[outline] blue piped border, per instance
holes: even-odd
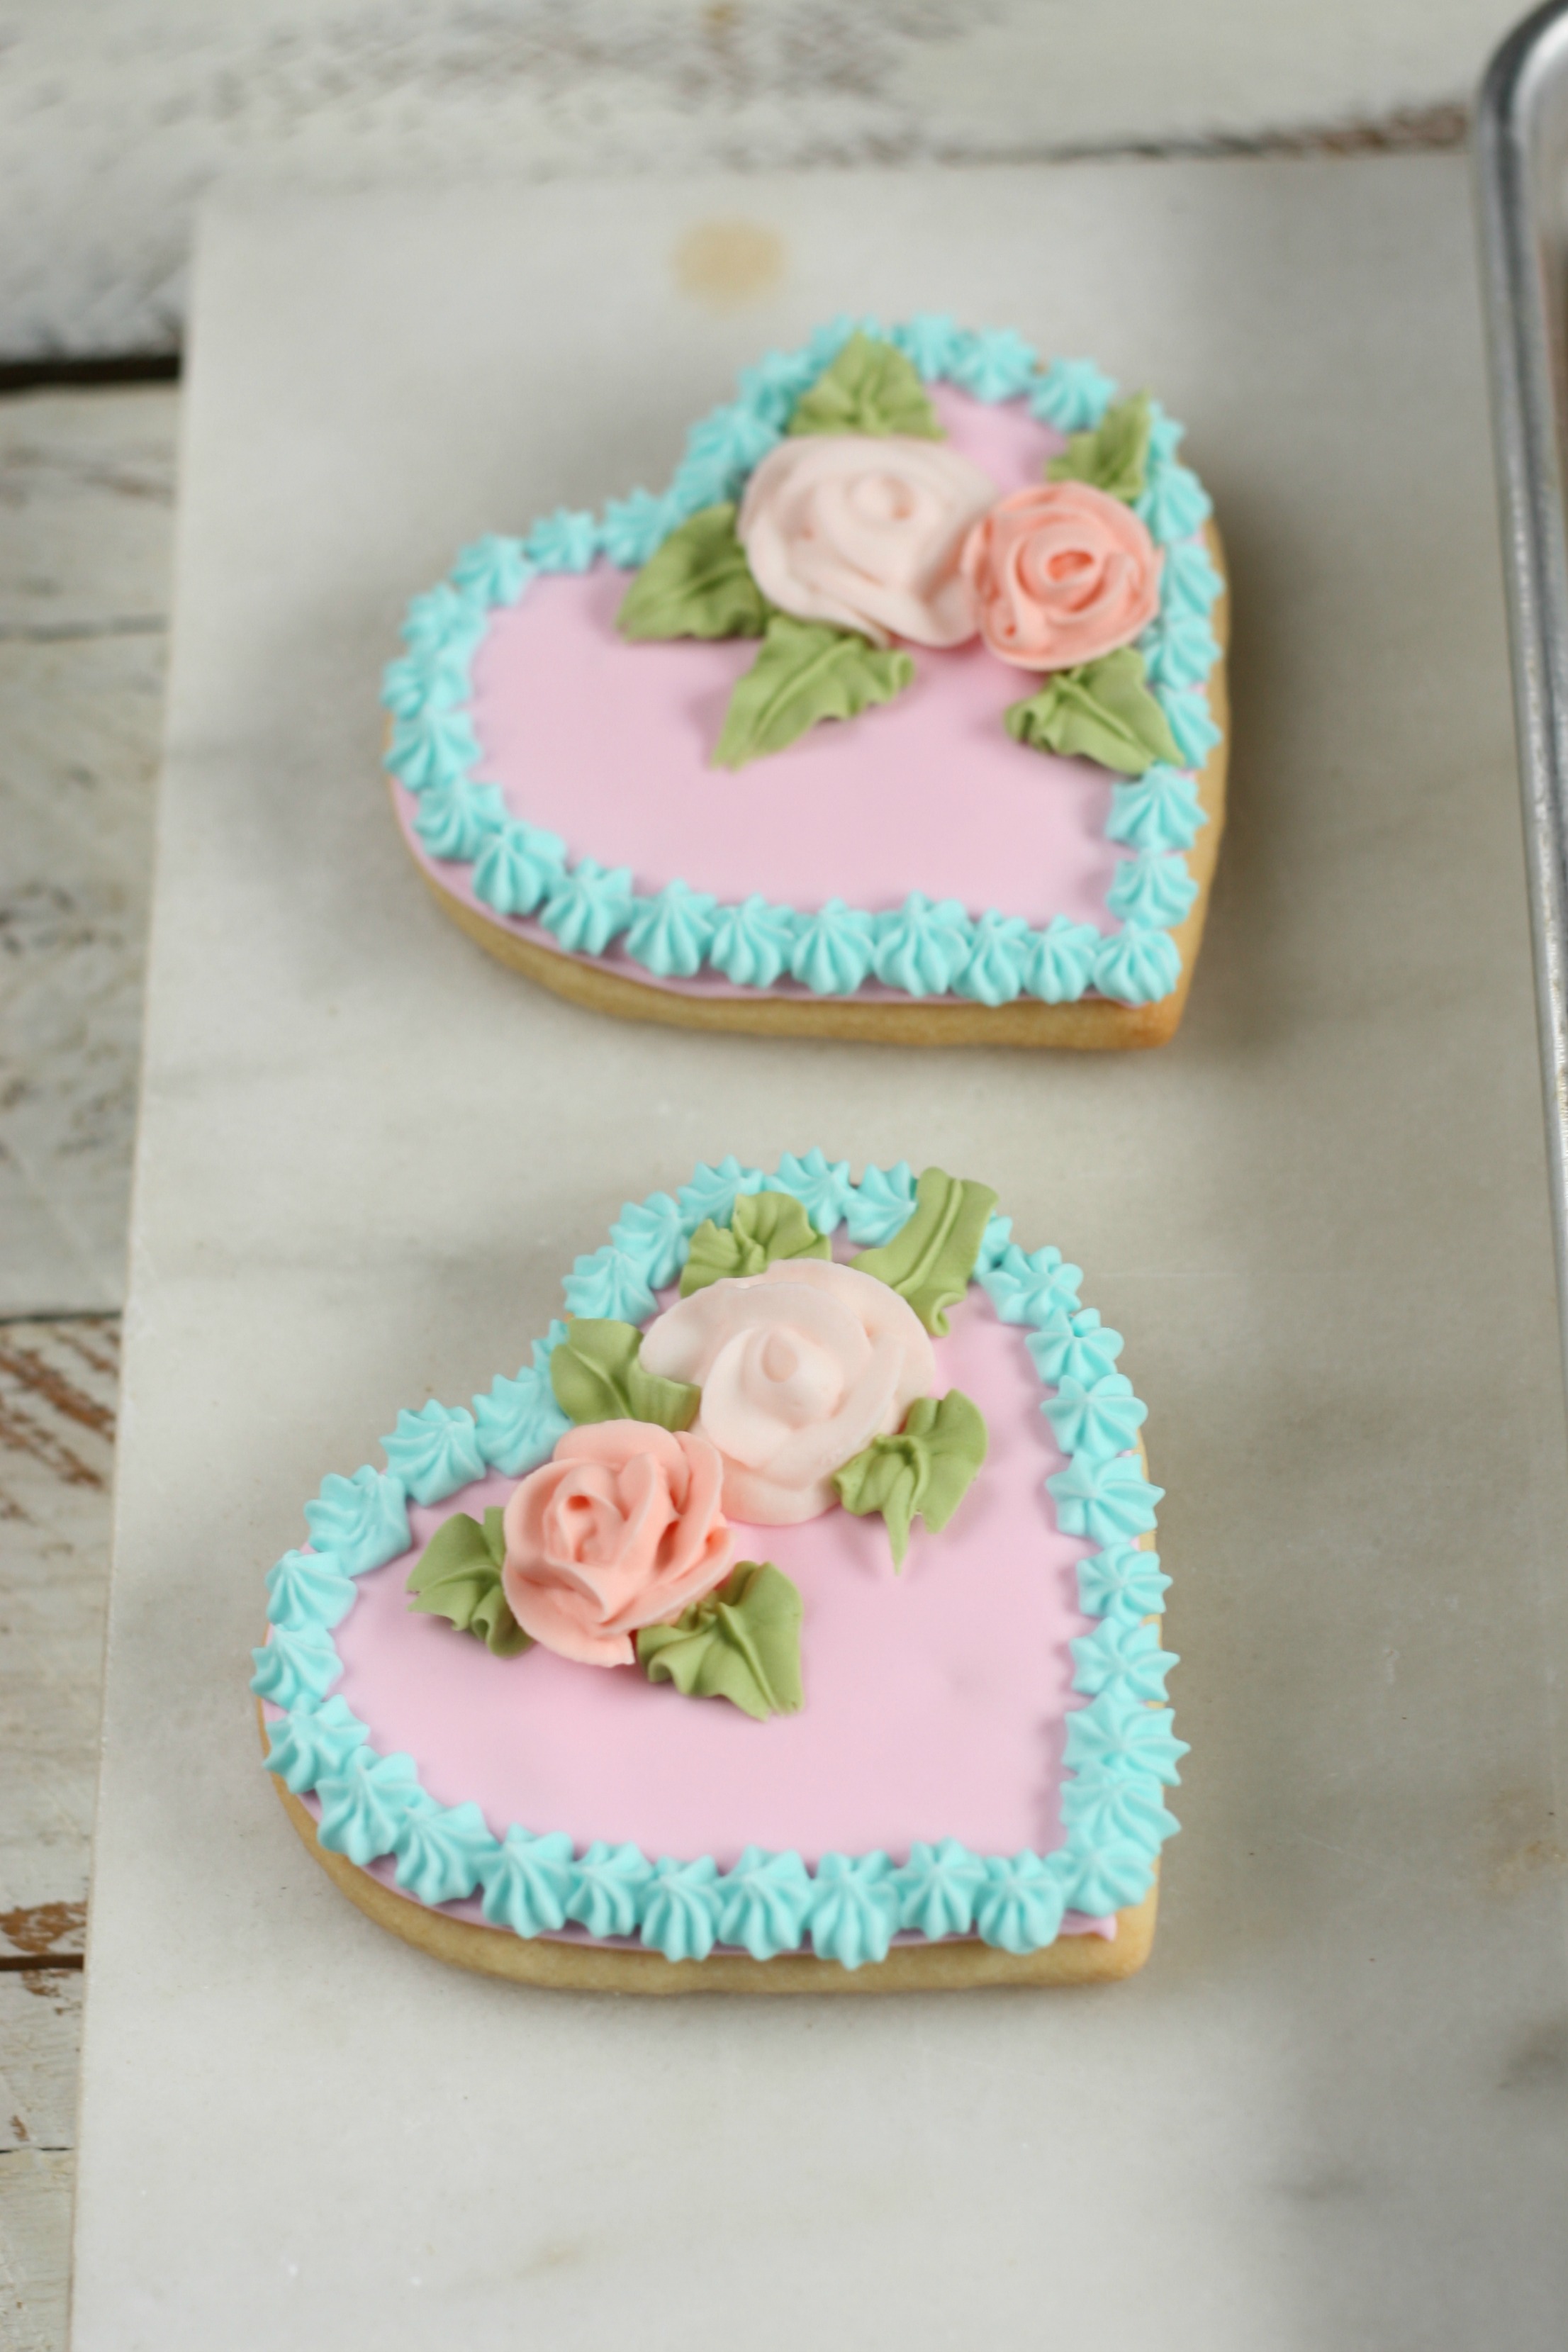
[[[578,1857],[563,1832],[538,1835],[515,1823],[498,1841],[473,1803],[443,1808],[421,1787],[413,1758],[376,1752],[364,1725],[330,1688],[342,1669],[332,1633],[356,1599],[355,1578],[395,1559],[410,1545],[406,1501],[438,1502],[489,1469],[519,1477],[547,1457],[567,1426],[551,1391],[547,1359],[565,1329],[556,1321],[514,1379],[500,1378],[467,1410],[429,1402],[383,1442],[388,1467],[329,1477],[305,1511],[312,1549],[289,1551],[268,1574],[269,1641],[256,1652],[252,1690],[285,1711],[270,1727],[268,1765],[295,1794],[320,1797],[319,1842],[359,1864],[395,1855],[398,1885],[428,1905],[481,1895],[485,1919],[529,1937],[580,1923],[595,1937],[635,1937],[672,1960],[704,1958],[720,1943],[764,1959],[804,1947],[850,1969],[884,1958],[895,1932],[972,1936],[1017,1954],[1052,1943],[1069,1908],[1097,1916],[1139,1902],[1149,1889],[1161,1843],[1178,1825],[1163,1801],[1185,1744],[1173,1738],[1164,1681],[1176,1658],[1162,1650],[1155,1625],[1168,1580],[1141,1538],[1152,1531],[1162,1490],[1144,1480],[1135,1442],[1145,1411],[1115,1367],[1123,1342],[1079,1297],[1079,1271],[1049,1247],[1026,1255],[1011,1241],[1011,1220],[992,1217],[976,1272],[1004,1319],[1024,1325],[1066,1468],[1048,1480],[1062,1528],[1100,1543],[1079,1565],[1079,1606],[1098,1624],[1074,1642],[1075,1687],[1086,1703],[1068,1716],[1061,1810],[1067,1840],[1052,1853],[979,1856],[952,1840],[917,1845],[901,1866],[883,1853],[824,1856],[814,1873],[798,1855],[748,1848],[733,1869],[595,1843]],[[914,1210],[911,1170],[868,1168],[858,1184],[817,1149],[768,1174],[728,1159],[679,1191],[625,1206],[606,1245],[577,1260],[563,1286],[568,1314],[642,1315],[685,1263],[692,1234],[705,1218],[728,1225],[737,1196],[767,1189],[793,1193],[825,1234],[843,1225],[861,1247],[890,1241]]]
[[[516,604],[539,573],[586,571],[600,553],[619,566],[638,566],[693,512],[738,495],[752,469],[782,436],[794,405],[858,329],[896,343],[927,381],[946,380],[988,404],[1026,396],[1036,415],[1064,432],[1097,426],[1118,387],[1089,361],[1058,360],[1043,368],[1033,349],[1012,331],[966,331],[944,317],[922,316],[884,331],[874,320],[837,319],[795,352],[772,353],[740,377],[739,396],[697,423],[669,488],[659,497],[640,489],[595,513],[559,509],[520,539],[489,536],[461,551],[447,581],[413,600],[402,631],[409,652],[387,667],[382,699],[394,719],[387,768],[420,801],[414,829],[433,857],[471,866],[474,895],[500,917],[535,917],[567,952],[601,956],[616,942],[657,978],[690,978],[708,969],[741,988],[767,990],[786,974],[817,995],[850,996],[871,977],[914,998],[956,994],[994,1007],[1026,995],[1048,1003],[1075,1002],[1089,991],[1126,1003],[1155,1002],[1177,986],[1182,964],[1173,934],[1198,894],[1185,858],[1205,823],[1194,778],[1219,737],[1204,685],[1221,653],[1209,617],[1223,584],[1199,534],[1213,507],[1198,478],[1174,454],[1184,431],[1156,405],[1146,490],[1135,509],[1164,551],[1159,617],[1140,642],[1150,681],[1189,768],[1153,767],[1137,781],[1114,784],[1106,837],[1124,852],[1107,902],[1117,930],[1056,919],[1045,928],[913,894],[900,909],[874,913],[834,900],[809,916],[756,895],[728,906],[676,880],[650,898],[635,892],[629,869],[569,856],[562,840],[510,815],[498,788],[477,780],[480,753],[468,714],[471,662],[493,608]]]

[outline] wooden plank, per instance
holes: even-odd
[[[68,2153],[74,2147],[83,1978],[79,1969],[30,1968],[0,1972],[0,2158],[23,2147],[47,2154]]]
[[[0,2157],[0,2344],[6,2352],[64,2352],[67,2332],[74,2156],[21,2148]]]
[[[7,1800],[0,1813],[0,1954],[26,1964],[81,1951],[96,1775],[119,1335],[113,1318],[0,1326],[0,1748],[7,1755]]]

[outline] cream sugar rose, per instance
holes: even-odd
[[[406,655],[387,672],[394,795],[411,850],[447,910],[492,951],[540,981],[611,1012],[760,1033],[1100,1045],[1159,1043],[1174,1031],[1191,979],[1223,817],[1226,728],[1224,579],[1206,494],[1176,454],[1182,431],[1144,394],[1124,397],[1086,361],[1040,362],[1022,339],[925,318],[891,330],[842,322],[746,373],[740,397],[699,424],[669,488],[547,517],[520,539],[491,536],[462,552],[448,582],[410,607]]]
[[[270,1769],[300,1834],[352,1899],[396,1934],[458,1964],[534,1981],[641,1990],[795,1990],[1064,1981],[1129,1973],[1147,1956],[1176,1760],[1157,1623],[1166,1581],[1150,1545],[1158,1496],[1142,1460],[1143,1408],[1118,1367],[1122,1343],[1079,1298],[1080,1275],[1052,1248],[1023,1249],[984,1184],[903,1166],[861,1176],[814,1151],[765,1172],[728,1160],[622,1212],[606,1245],[578,1260],[534,1363],[461,1406],[403,1412],[377,1465],[327,1481],[305,1511],[311,1538],[269,1573],[268,1637],[256,1658]]]

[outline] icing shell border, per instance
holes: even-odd
[[[677,879],[651,897],[636,893],[630,870],[568,855],[564,842],[510,814],[498,787],[477,779],[482,755],[469,716],[470,665],[494,608],[517,604],[537,575],[587,570],[600,553],[620,566],[641,565],[691,513],[739,494],[754,466],[781,439],[792,408],[858,330],[895,343],[928,382],[943,380],[988,404],[1024,397],[1036,415],[1066,433],[1097,426],[1118,388],[1089,361],[1059,359],[1042,368],[1034,349],[1009,330],[971,332],[941,317],[921,316],[886,330],[872,319],[839,318],[795,352],[771,354],[741,375],[738,396],[697,423],[669,488],[659,497],[640,489],[596,512],[560,509],[517,539],[490,535],[462,550],[447,580],[412,601],[402,631],[409,651],[387,667],[382,697],[391,720],[386,768],[418,802],[413,830],[432,858],[469,867],[474,896],[499,919],[533,917],[567,956],[595,964],[615,945],[658,981],[716,972],[742,993],[721,1001],[728,1012],[773,1001],[780,977],[795,979],[813,1000],[851,1005],[868,977],[896,991],[891,1000],[862,1001],[862,1013],[920,1007],[929,1014],[1096,1003],[1140,1008],[1185,995],[1220,820],[1199,789],[1226,738],[1215,608],[1226,593],[1208,493],[1175,454],[1184,429],[1154,407],[1146,488],[1134,508],[1165,553],[1158,617],[1140,643],[1150,683],[1188,764],[1113,782],[1107,838],[1123,851],[1107,903],[1121,927],[1110,931],[1057,917],[1042,929],[988,909],[976,918],[912,898],[890,912],[852,908],[835,899],[808,916],[757,895],[723,907]],[[488,947],[500,938],[519,952],[505,958],[538,977],[556,950],[486,922],[426,873],[442,901]],[[1204,826],[1212,830],[1201,881],[1186,862]],[[595,976],[632,994],[644,985],[614,970]],[[962,934],[962,959],[953,971],[953,934]],[[680,998],[684,1019],[700,1000]]]
[[[901,1865],[884,1853],[824,1855],[813,1870],[798,1853],[747,1850],[733,1867],[595,1843],[577,1855],[564,1834],[512,1826],[498,1840],[473,1802],[444,1808],[423,1789],[412,1757],[382,1755],[332,1685],[342,1669],[332,1633],[356,1601],[355,1580],[408,1548],[407,1500],[437,1503],[488,1472],[520,1477],[547,1457],[567,1424],[550,1389],[549,1357],[566,1327],[554,1321],[525,1366],[462,1409],[436,1402],[401,1413],[377,1465],[328,1479],[305,1510],[309,1545],[284,1554],[268,1573],[268,1640],[254,1653],[253,1692],[281,1712],[266,1726],[268,1767],[323,1864],[363,1910],[402,1931],[384,1907],[403,1898],[365,1874],[366,1863],[394,1856],[397,1884],[439,1924],[421,1939],[459,1963],[550,1982],[549,1949],[571,1954],[570,1980],[592,1982],[595,1947],[542,1944],[524,1966],[492,1966],[473,1957],[469,1939],[488,1933],[437,1908],[479,1894],[486,1921],[523,1939],[548,1938],[571,1924],[644,1948],[598,1954],[617,1963],[657,1953],[689,1980],[711,1984],[731,1960],[773,1965],[794,1954],[911,1983],[948,1980],[903,1963],[982,1944],[998,1956],[978,1980],[1131,1973],[1149,1948],[1160,1847],[1178,1826],[1163,1801],[1185,1747],[1173,1737],[1157,1624],[1168,1580],[1149,1544],[1162,1492],[1145,1478],[1141,1449],[1121,1444],[1122,1412],[1096,1412],[1096,1393],[1130,1400],[1114,1367],[1122,1343],[1079,1297],[1079,1273],[1050,1247],[1026,1254],[1011,1240],[1011,1220],[993,1214],[974,1273],[1004,1320],[1024,1325],[1065,1467],[1047,1481],[1062,1529],[1100,1545],[1079,1563],[1079,1604],[1094,1629],[1072,1642],[1079,1706],[1069,1715],[1061,1802],[1066,1841],[1048,1853],[977,1854],[952,1840],[916,1845]],[[707,1217],[727,1225],[741,1193],[776,1189],[801,1201],[816,1229],[868,1247],[892,1240],[915,1209],[909,1164],[867,1169],[858,1184],[817,1149],[767,1173],[727,1159],[679,1191],[626,1205],[605,1245],[578,1259],[563,1285],[567,1313],[640,1318],[684,1264],[692,1234]],[[1066,1911],[1120,1916],[1118,1953],[1068,1958],[1069,1937],[1048,1971],[1004,1966],[1054,1948]],[[314,1792],[321,1808],[315,1823],[298,1800]]]

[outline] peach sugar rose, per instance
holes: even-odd
[[[781,442],[755,467],[744,493],[735,525],[753,576],[763,595],[786,614],[863,634],[883,647],[895,636],[921,646],[947,648],[973,639],[978,626],[973,592],[957,567],[967,533],[995,499],[994,485],[977,467],[946,446],[910,436],[805,436]]]
[[[878,1435],[899,1430],[911,1402],[935,1387],[936,1365],[930,1338],[910,1306],[889,1286],[851,1267],[822,1260],[775,1260],[761,1276],[722,1279],[700,1289],[658,1318],[645,1331],[640,1361],[652,1373],[701,1385],[701,1402],[692,1431],[708,1440],[722,1459],[724,1509],[731,1517],[764,1526],[793,1524],[817,1517],[837,1503],[832,1475]]]
[[[610,1421],[575,1428],[559,1440],[552,1459],[522,1480],[505,1505],[503,1591],[519,1626],[542,1645],[579,1663],[608,1666],[635,1664],[635,1631],[674,1619],[721,1582],[731,1566],[734,1541],[721,1508],[722,1464],[714,1446],[702,1436],[633,1421]]]
[[[1002,499],[971,531],[962,554],[961,572],[976,597],[980,634],[991,652],[1017,667],[1044,672],[1076,667],[1131,643],[1157,614],[1162,559],[1142,522],[1126,503],[1085,483],[1059,480],[1023,488]]]

